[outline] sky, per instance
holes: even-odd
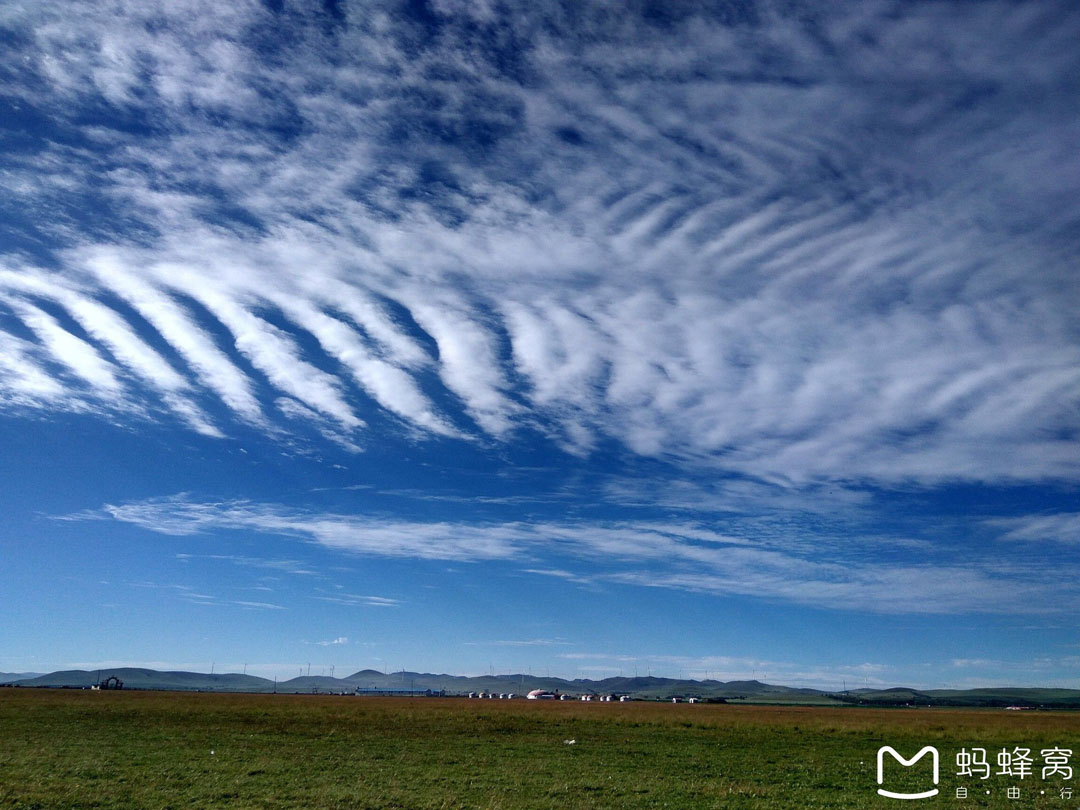
[[[797,686],[1080,686],[1080,173],[1080,11],[1073,2],[499,2],[495,0],[36,2],[0,4],[0,672],[131,666],[288,676],[362,670],[755,679]]]

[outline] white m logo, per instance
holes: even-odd
[[[933,769],[933,784],[937,785],[939,781],[939,755],[937,749],[931,746],[926,746],[910,759],[905,759],[894,749],[890,746],[882,746],[877,753],[877,782],[880,786],[884,780],[884,771],[883,767],[884,753],[888,753],[903,766],[910,767],[929,752],[931,756]],[[898,799],[918,799],[927,798],[937,795],[939,791],[936,787],[930,790],[919,793],[897,793],[879,788],[877,792],[883,796]]]

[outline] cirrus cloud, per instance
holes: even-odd
[[[16,412],[76,410],[128,421],[173,419],[209,437],[228,434],[232,419],[282,439],[304,424],[353,452],[364,446],[373,418],[388,416],[407,436],[513,445],[532,430],[579,457],[611,440],[637,453],[779,481],[858,479],[877,483],[1075,479],[1080,373],[1075,262],[1080,252],[1072,197],[1080,170],[1075,94],[1077,17],[1054,4],[1025,9],[1002,3],[839,7],[796,19],[767,3],[745,5],[737,19],[702,8],[659,19],[630,12],[618,26],[598,10],[498,13],[436,9],[421,20],[393,2],[350,11],[334,24],[316,14],[239,2],[225,9],[192,2],[166,6],[40,3],[8,12],[5,99],[24,135],[0,176],[13,213],[0,265],[0,407]]]

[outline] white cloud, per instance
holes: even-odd
[[[1080,543],[1080,513],[1057,513],[1053,514],[1029,515],[1018,517],[989,519],[985,521],[986,525],[1005,531],[1001,538],[1006,540],[1035,542],[1046,541],[1073,544]]]
[[[67,367],[71,373],[93,388],[103,391],[106,396],[121,393],[123,387],[115,368],[109,361],[102,357],[94,347],[66,330],[50,315],[33,305],[17,300],[8,302],[22,320],[37,336],[43,345],[52,355],[54,361]]]
[[[692,13],[667,37],[631,15],[614,28],[586,10],[573,23],[556,12],[539,38],[532,8],[506,19],[522,43],[501,62],[475,50],[462,23],[471,10],[446,20],[439,48],[413,51],[375,27],[350,21],[340,62],[327,59],[320,25],[286,30],[290,46],[275,63],[244,35],[266,28],[270,13],[254,2],[221,7],[191,1],[167,8],[37,3],[7,15],[32,44],[12,46],[13,96],[98,148],[44,144],[40,154],[14,156],[2,183],[50,236],[56,272],[23,258],[20,263],[86,332],[80,336],[25,299],[11,303],[13,315],[35,338],[5,332],[0,362],[14,373],[1,401],[10,407],[73,408],[91,399],[146,416],[122,365],[195,431],[220,433],[195,404],[203,391],[219,396],[236,417],[281,437],[294,428],[265,406],[286,396],[300,422],[336,421],[340,442],[363,426],[363,396],[404,422],[411,434],[514,442],[533,428],[580,456],[611,439],[635,451],[777,481],[868,480],[874,483],[1075,480],[1080,357],[1074,326],[1076,237],[1072,200],[1080,125],[1072,99],[1077,22],[1049,6],[1033,10],[995,4],[821,9],[815,29],[767,8],[753,30]],[[120,114],[156,123],[142,132],[81,123],[78,110],[108,102]],[[142,324],[112,306],[110,294],[132,307]]]
[[[409,374],[400,368],[373,356],[353,330],[346,324],[308,303],[294,299],[283,301],[279,299],[278,304],[294,321],[315,336],[325,351],[338,359],[349,371],[358,385],[365,389],[382,406],[420,428],[443,436],[455,436],[459,433],[436,413],[432,404]]]
[[[978,561],[895,563],[848,552],[839,558],[828,543],[790,542],[782,535],[766,540],[718,533],[693,523],[619,522],[569,522],[497,523],[429,522],[294,510],[280,505],[244,501],[197,502],[181,496],[106,506],[100,511],[65,516],[62,520],[113,519],[160,533],[180,536],[231,531],[295,537],[341,552],[392,557],[514,562],[574,559],[581,572],[544,564],[523,569],[528,573],[583,583],[667,588],[760,599],[841,610],[888,613],[1053,613],[1080,607],[1080,594],[1068,567],[1048,573],[1043,566],[1021,565],[995,558]],[[317,598],[357,605],[394,606],[394,600],[351,594],[333,594]]]
[[[4,332],[0,330],[0,367],[4,368],[3,383],[0,393],[5,403],[17,406],[39,407],[43,405],[54,407],[69,398],[65,387],[42,367],[35,344]]]
[[[323,601],[350,606],[369,607],[392,608],[400,606],[401,600],[373,595],[364,595],[345,593],[339,593],[332,596],[316,596],[312,598]]]
[[[571,643],[561,639],[550,639],[540,638],[538,639],[506,640],[478,641],[462,642],[466,646],[495,646],[518,647],[536,647],[559,646],[565,646]]]
[[[0,286],[24,293],[49,298],[64,307],[68,314],[91,336],[97,340],[130,371],[159,392],[168,406],[194,429],[204,435],[220,437],[221,433],[189,398],[191,386],[161,355],[142,340],[125,320],[110,308],[62,284],[27,271],[19,272],[0,270]],[[77,353],[69,358],[82,370],[85,358]]]
[[[240,501],[218,503],[193,501],[182,495],[173,497],[115,505],[106,505],[101,512],[83,513],[62,518],[72,520],[110,518],[169,535],[186,536],[222,530],[250,531],[307,539],[337,550],[395,556],[437,559],[503,559],[516,555],[525,533],[521,530],[504,533],[477,530],[470,526],[447,523],[412,523],[342,514],[324,514],[293,510],[281,506]]]
[[[161,591],[170,594],[183,601],[202,606],[234,606],[249,610],[286,610],[284,606],[272,603],[256,601],[225,599],[214,594],[203,593],[192,586],[181,584],[159,583],[151,581],[137,581],[129,583],[132,587]]]
[[[512,418],[519,408],[503,394],[507,387],[496,354],[493,337],[482,321],[466,312],[451,296],[434,304],[429,302],[431,291],[417,292],[410,302],[410,312],[420,326],[432,336],[438,345],[441,376],[448,389],[460,397],[469,413],[483,430],[497,437],[505,436],[511,427]]]
[[[284,606],[265,602],[238,600],[232,600],[226,604],[232,604],[244,608],[260,610],[285,610]]]
[[[237,349],[243,354],[280,390],[296,398],[314,410],[334,419],[347,429],[361,428],[364,423],[355,416],[343,397],[336,378],[301,359],[298,347],[283,331],[258,317],[229,295],[210,291],[196,283],[178,284],[179,289],[196,297],[233,333]]]
[[[213,339],[207,334],[172,300],[162,292],[140,279],[115,251],[96,251],[86,258],[87,265],[110,291],[125,300],[189,363],[194,373],[232,409],[244,420],[256,424],[263,424],[263,418],[250,381],[214,343]]]
[[[286,559],[269,559],[238,555],[177,553],[174,557],[183,562],[188,562],[194,560],[209,560],[230,562],[239,566],[269,569],[300,576],[314,576],[318,573],[302,561]]]
[[[558,578],[571,582],[579,584],[588,584],[592,581],[587,577],[562,569],[538,568],[528,568],[522,569],[524,573],[528,573]]]

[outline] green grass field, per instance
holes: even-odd
[[[1031,748],[1038,767],[1040,749],[1059,745],[1080,752],[1080,714],[989,710],[895,710],[851,708],[500,701],[424,698],[380,698],[0,689],[0,808],[432,808],[786,808],[986,807],[1075,809],[1080,806],[1080,773],[1070,782],[1036,773],[1024,780],[997,775],[986,781],[955,776],[955,753],[963,746],[987,747],[993,764],[997,749]],[[885,743],[910,756],[927,743],[941,750],[941,795],[932,799],[906,803],[876,796],[875,754]],[[1076,800],[1062,799],[1059,788],[1076,783]],[[1023,788],[1020,800],[1006,798],[1005,789],[1012,784]],[[972,787],[971,799],[955,798],[956,786]]]

